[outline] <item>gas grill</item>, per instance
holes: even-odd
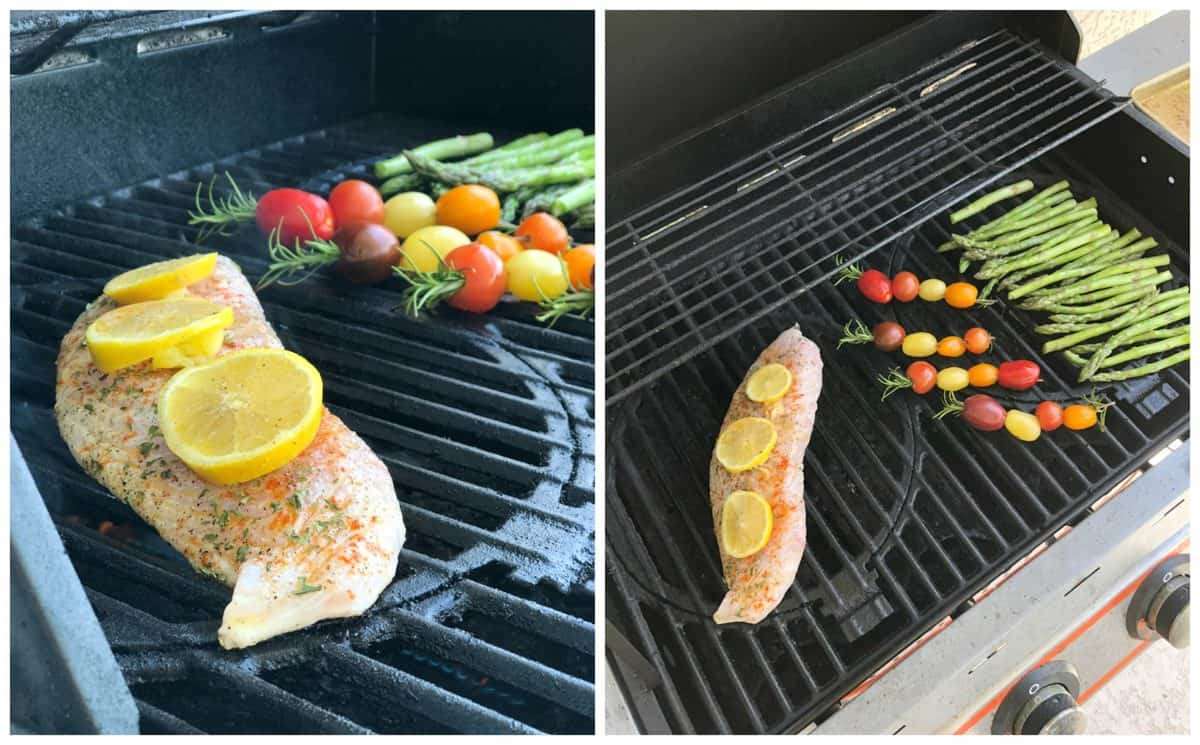
[[[31,514],[47,509],[88,601],[65,605],[46,573],[59,556],[36,560],[36,520],[14,524],[14,609],[37,622],[13,624],[14,685],[14,729],[48,732],[137,729],[144,733],[593,732],[594,475],[593,332],[591,322],[567,316],[548,329],[528,304],[506,303],[485,317],[442,310],[415,320],[397,310],[401,286],[352,287],[321,274],[293,287],[271,286],[259,298],[285,346],[309,358],[324,376],[326,404],[369,444],[391,471],[409,532],[395,580],[363,617],[325,622],[236,652],[219,649],[215,634],[231,590],[195,571],[129,509],[82,472],[59,437],[53,415],[55,360],[61,338],[108,278],[141,264],[198,252],[198,231],[186,225],[197,183],[227,172],[255,195],[284,185],[325,193],[345,177],[369,178],[373,161],[428,140],[487,128],[501,142],[526,130],[592,126],[591,13],[112,13],[16,16],[12,84],[14,183],[12,239],[12,431],[16,441],[14,479],[28,467],[33,483],[14,481],[14,501]],[[472,40],[518,33],[543,35],[564,60],[552,74],[518,54],[503,76],[462,77],[488,54],[468,52]],[[233,258],[253,281],[266,270],[265,241],[250,227],[201,244]],[[93,611],[108,646],[71,647],[72,628],[87,628]],[[104,691],[83,670],[114,658],[121,675]],[[522,99],[536,93],[548,104],[531,110]],[[56,655],[61,667],[38,664]]]
[[[937,303],[875,305],[831,281],[843,262],[863,262],[890,275],[905,268],[922,277],[955,278],[957,255],[935,252],[948,237],[947,209],[995,184],[1030,178],[1041,188],[1065,177],[1076,194],[1095,195],[1107,222],[1154,236],[1173,258],[1174,287],[1188,281],[1188,149],[1072,64],[1080,41],[1065,14],[944,13],[940,14],[725,14],[609,13],[606,35],[610,118],[606,284],[607,651],[610,674],[641,731],[699,733],[1045,731],[1081,727],[1077,705],[1155,637],[1186,645],[1187,448],[1189,385],[1185,366],[1101,389],[1115,402],[1105,432],[1060,430],[1031,443],[931,418],[938,400],[906,393],[880,403],[877,377],[896,362],[873,348],[835,349],[846,320],[895,320],[911,330],[986,327],[997,337],[992,360],[1031,358],[1042,367],[1043,381],[1030,391],[995,395],[1028,411],[1041,399],[1078,400],[1090,391],[1059,356],[1041,356],[1032,316],[1005,304],[959,312]],[[758,625],[716,625],[710,618],[726,590],[713,534],[707,475],[712,448],[732,392],[761,349],[794,323],[822,349],[824,385],[804,469],[809,542],[796,581],[777,610]],[[719,112],[668,93],[683,70],[712,82]],[[1147,596],[1184,620],[1175,638],[1164,615],[1156,633],[1143,623],[1127,634],[1123,614],[1147,613]],[[665,69],[645,63],[657,53],[649,41],[667,27],[681,30]],[[643,138],[618,120],[634,107],[651,125]],[[767,80],[792,64],[791,77],[753,88],[754,59]]]

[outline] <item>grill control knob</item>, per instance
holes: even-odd
[[[1180,649],[1187,648],[1190,643],[1190,564],[1188,555],[1177,555],[1166,560],[1152,570],[1135,593],[1130,603],[1127,618],[1127,628],[1134,638],[1148,640],[1158,637],[1164,638],[1173,646]]]
[[[1087,719],[1076,698],[1080,689],[1077,671],[1069,663],[1056,660],[1030,671],[1013,686],[998,707],[992,722],[992,733],[1003,735],[1042,735],[1081,734],[1085,730]]]

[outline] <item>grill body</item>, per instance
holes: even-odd
[[[1187,272],[1187,154],[1062,58],[1073,45],[1047,46],[1062,26],[997,14],[941,14],[925,18],[627,166],[609,177],[607,287],[607,608],[610,662],[626,692],[652,678],[649,709],[633,712],[643,730],[688,732],[792,732],[824,717],[859,683],[937,623],[965,611],[978,590],[1064,526],[1082,520],[1091,504],[1188,428],[1188,378],[1182,367],[1105,389],[1116,402],[1106,433],[1057,432],[1031,445],[930,419],[934,402],[900,394],[880,404],[876,378],[895,362],[869,348],[834,349],[846,319],[897,320],[907,329],[989,328],[998,339],[993,360],[1031,358],[1042,366],[1044,383],[1030,391],[997,397],[1028,409],[1043,398],[1078,399],[1084,395],[1064,361],[1039,355],[1031,315],[1001,307],[960,312],[929,302],[875,306],[829,281],[840,260],[862,260],[889,274],[907,268],[923,278],[956,276],[954,262],[934,250],[949,237],[942,217],[960,196],[999,179],[1033,178],[1041,187],[1067,177],[1078,194],[1094,194],[1112,224],[1154,235],[1171,253],[1178,284]],[[746,367],[781,330],[796,323],[820,346],[826,369],[815,429],[805,462],[809,544],[796,583],[777,611],[757,626],[713,625],[710,617],[724,592],[708,497],[707,466],[725,408]]]
[[[255,195],[282,185],[325,193],[340,180],[368,175],[373,161],[424,141],[487,128],[501,141],[529,129],[591,128],[591,14],[323,13],[313,14],[145,14],[115,19],[102,33],[89,26],[77,31],[74,46],[94,61],[14,78],[14,182],[28,182],[28,193],[14,192],[12,271],[12,431],[136,703],[142,732],[410,732],[591,732],[593,728],[594,474],[592,323],[569,317],[548,329],[521,303],[507,303],[485,317],[445,310],[414,320],[397,311],[399,286],[350,287],[327,275],[259,295],[285,346],[309,358],[324,374],[326,403],[380,455],[393,476],[409,533],[395,580],[368,614],[324,623],[233,653],[219,649],[214,638],[230,590],[196,573],[125,506],[112,498],[75,465],[53,422],[54,364],[60,338],[109,277],[144,263],[197,252],[196,230],[185,225],[197,182],[227,171]],[[418,83],[402,70],[431,69],[452,36],[457,48],[478,49],[482,33],[516,33],[519,27],[572,46],[571,63],[536,84],[518,62],[494,99],[452,81],[482,59],[467,51]],[[266,270],[264,245],[253,226],[204,244],[233,258],[252,279]],[[204,40],[138,53],[151,40],[185,31]],[[402,36],[408,49],[382,51],[377,42]],[[548,105],[532,110],[518,101],[536,95]],[[56,684],[68,689],[83,684],[63,673]],[[72,19],[59,17],[46,22],[59,30]],[[97,95],[112,100],[86,112]],[[155,98],[168,85],[173,98]]]

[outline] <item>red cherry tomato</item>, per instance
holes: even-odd
[[[1040,367],[1035,363],[1028,360],[1016,360],[1001,363],[998,368],[998,381],[999,385],[1010,390],[1026,390],[1033,387],[1040,378]]]
[[[978,355],[986,353],[991,346],[992,342],[992,337],[986,330],[980,327],[972,327],[965,332],[963,336],[966,346],[966,350],[972,354]]]
[[[907,377],[912,381],[912,388],[915,393],[922,394],[929,392],[936,385],[937,375],[937,370],[931,363],[924,361],[917,361],[912,363],[907,367],[906,372]]]
[[[328,201],[337,226],[358,222],[365,223],[382,223],[384,214],[384,201],[376,188],[367,182],[359,180],[348,180],[340,183],[330,193]]]
[[[487,312],[495,307],[506,290],[507,278],[503,263],[493,250],[479,243],[470,243],[454,249],[445,257],[444,262],[449,268],[456,270],[462,274],[464,283],[460,290],[445,301],[458,309],[479,313]]]
[[[558,254],[566,250],[569,244],[569,235],[566,228],[558,218],[546,212],[541,212],[531,215],[522,221],[514,233],[514,237],[521,241],[528,248],[532,248]]]
[[[1005,408],[992,397],[984,394],[976,394],[969,397],[964,401],[962,414],[965,421],[972,427],[981,431],[996,431],[1004,428],[1007,414]]]
[[[891,289],[895,300],[902,302],[909,302],[915,299],[918,295],[920,282],[916,275],[911,272],[903,271],[896,274],[891,281]]]
[[[1063,407],[1059,404],[1052,401],[1043,401],[1035,408],[1035,414],[1043,431],[1052,431],[1057,429],[1063,424],[1064,418]]]
[[[328,202],[320,196],[295,189],[286,188],[269,191],[258,200],[256,211],[256,222],[261,233],[265,236],[279,228],[279,242],[291,248],[296,242],[315,238],[326,240],[331,238],[335,229],[334,215]]]
[[[867,269],[857,278],[857,286],[864,297],[873,302],[883,304],[890,302],[893,296],[891,282],[885,274],[876,269]]]

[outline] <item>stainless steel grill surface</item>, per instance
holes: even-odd
[[[1058,431],[1033,443],[973,431],[957,420],[933,421],[938,399],[905,393],[880,404],[877,377],[897,361],[869,347],[835,348],[844,322],[857,316],[870,326],[884,319],[944,336],[981,324],[997,337],[989,361],[1028,358],[1042,365],[1043,382],[1030,391],[995,395],[1029,410],[1040,399],[1077,400],[1091,389],[1074,385],[1074,370],[1056,356],[1042,358],[1032,316],[1005,305],[959,312],[941,303],[872,305],[852,289],[829,282],[840,260],[859,260],[890,275],[905,268],[922,277],[957,277],[956,256],[934,250],[949,237],[945,208],[985,184],[1028,177],[1042,187],[1068,177],[1076,194],[1096,195],[1105,219],[1124,230],[1136,225],[1172,253],[1176,284],[1187,280],[1186,232],[1169,233],[1131,206],[1134,185],[1090,173],[1089,164],[1130,154],[1061,147],[1088,129],[1112,124],[1124,104],[1035,42],[1000,30],[936,59],[777,143],[653,203],[615,215],[608,231],[607,300],[608,460],[607,518],[608,622],[651,666],[659,727],[678,732],[790,732],[818,719],[881,665],[941,620],[967,609],[974,593],[1065,524],[1080,519],[1091,504],[1187,428],[1189,388],[1185,366],[1102,389],[1115,402],[1106,431]],[[706,468],[729,396],[758,352],[783,329],[796,323],[821,347],[826,371],[815,431],[805,461],[809,545],[794,587],[775,613],[759,624],[716,626],[710,618],[724,591],[709,509]],[[633,191],[640,174],[699,157],[687,141],[610,180],[609,193]],[[738,129],[788,106],[782,96],[730,119],[694,141],[737,141]],[[610,643],[610,659],[620,680],[638,665]],[[1003,212],[1003,205],[978,217],[975,226]]]
[[[52,411],[57,347],[63,334],[108,278],[141,264],[196,252],[197,231],[185,224],[197,182],[227,171],[255,195],[281,185],[326,192],[341,179],[368,174],[370,162],[403,146],[458,131],[444,123],[377,115],[261,148],[57,210],[12,226],[12,428],[138,704],[143,732],[591,732],[593,715],[593,379],[591,322],[566,317],[550,330],[534,320],[529,305],[512,303],[479,317],[447,310],[414,321],[397,310],[399,283],[356,289],[323,275],[294,287],[270,287],[259,297],[286,347],[306,356],[323,372],[327,404],[378,453],[391,470],[409,531],[396,579],[370,611],[360,618],[325,622],[236,653],[219,650],[214,636],[231,591],[197,574],[135,515],[82,472],[58,436]],[[211,237],[204,245],[232,257],[253,280],[265,270],[265,243],[251,225],[230,238]]]

